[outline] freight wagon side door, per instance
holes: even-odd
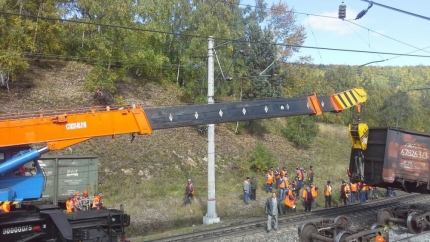
[[[57,189],[58,197],[60,201],[66,201],[69,195],[74,195],[78,191],[82,194],[83,190],[87,189],[90,196],[90,198],[97,192],[98,176],[98,157],[65,157],[58,159],[58,185]]]
[[[387,158],[385,162],[388,166],[384,167],[383,177],[385,182],[399,182],[403,186],[407,183],[424,184],[422,183],[428,184],[429,180],[429,158],[430,160],[429,153],[430,137],[422,133],[405,131],[400,129],[390,128],[387,139]]]

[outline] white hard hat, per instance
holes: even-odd
[[[188,182],[191,182],[191,179],[188,179]]]

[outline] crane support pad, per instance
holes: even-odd
[[[301,97],[297,98],[287,98],[260,100],[255,100],[226,103],[221,103],[198,105],[183,106],[152,108],[146,108],[145,112],[151,127],[154,130],[206,124],[213,124],[238,121],[245,121],[259,119],[264,119],[278,117],[284,117],[302,115],[315,115],[313,104],[309,101],[309,97]]]

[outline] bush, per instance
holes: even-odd
[[[259,173],[260,172],[266,172],[269,167],[273,167],[276,163],[276,159],[273,153],[264,146],[263,144],[259,143],[254,149],[251,156],[251,164],[250,168],[251,170]]]
[[[312,141],[315,138],[319,131],[318,126],[312,118],[305,116],[295,116],[297,117],[292,117],[288,119],[287,127],[281,130],[281,133],[292,142],[298,148],[309,148]]]

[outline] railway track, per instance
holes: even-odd
[[[285,216],[279,216],[279,229],[289,227],[293,227],[297,228],[302,224],[306,222],[310,222],[330,218],[334,218],[341,215],[354,219],[365,216],[372,216],[376,218],[377,211],[383,208],[394,208],[399,206],[403,206],[411,204],[428,202],[430,199],[429,195],[413,194],[403,194],[403,195],[391,198],[384,198],[368,201],[365,203],[357,203],[350,205],[318,210],[308,213],[299,212],[297,213],[289,213]],[[261,219],[250,222],[244,222],[240,224],[232,225],[224,227],[197,232],[184,234],[151,240],[149,241],[162,241],[166,242],[187,241],[213,241],[221,238],[242,236],[257,233],[265,232],[266,224],[266,219]]]

